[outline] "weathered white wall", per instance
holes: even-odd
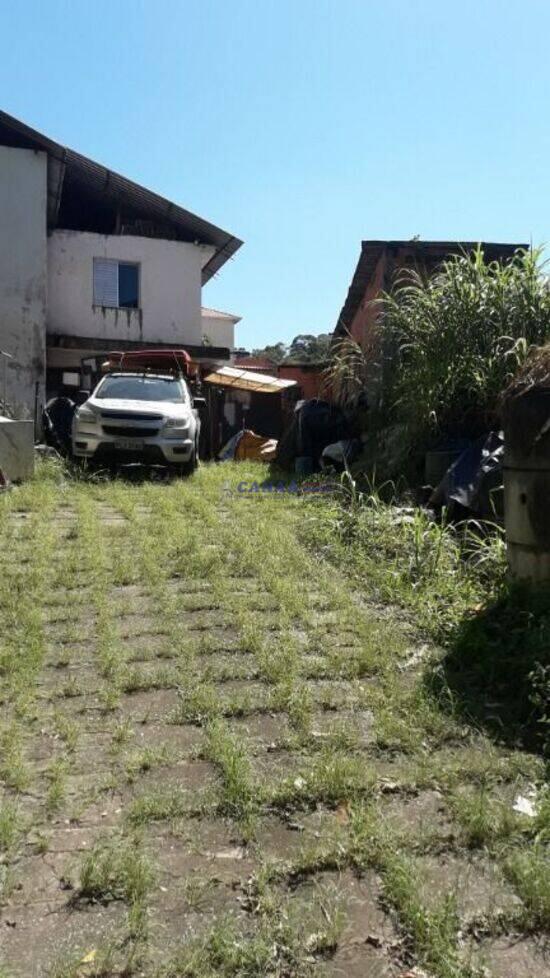
[[[57,230],[48,238],[48,333],[65,334],[113,341],[117,339],[180,344],[200,344],[202,335],[201,316],[201,270],[214,249],[188,243],[134,236],[102,235],[84,232]],[[136,310],[98,307],[93,304],[93,259],[102,257],[140,263],[140,308]]]
[[[7,401],[18,417],[34,417],[35,383],[39,383],[39,397],[42,402],[45,374],[45,331],[47,272],[46,219],[47,191],[47,154],[26,150],[0,146],[0,348],[15,357],[8,366]],[[3,396],[3,364],[0,363],[0,400]]]
[[[219,347],[227,347],[232,350],[235,345],[235,321],[226,317],[218,317],[214,316],[210,313],[207,314],[203,313],[202,318],[202,335],[209,340],[211,345]]]

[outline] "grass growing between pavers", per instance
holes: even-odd
[[[193,479],[162,484],[73,480],[48,463],[33,482],[0,498],[0,547],[8,557],[0,584],[0,884],[1,968],[13,978],[142,975],[152,978],[300,976],[358,973],[367,952],[372,975],[396,976],[415,967],[434,978],[502,976],[482,954],[481,943],[508,935],[524,942],[540,976],[550,972],[542,944],[549,925],[549,810],[542,757],[478,724],[454,703],[452,689],[432,681],[443,653],[430,647],[429,615],[440,606],[414,581],[429,570],[449,622],[480,596],[474,578],[452,595],[442,541],[414,531],[409,577],[391,562],[389,527],[361,526],[361,539],[327,498],[270,494],[232,495],[223,490],[229,477],[261,481],[266,472],[259,466],[203,466]],[[535,784],[538,810],[533,818],[513,810],[516,794],[528,794]],[[416,622],[396,608],[414,609]],[[511,978],[528,978],[516,965]]]

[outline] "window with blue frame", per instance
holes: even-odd
[[[104,307],[138,309],[140,299],[139,264],[135,263],[122,262],[112,259],[94,258],[93,273],[93,288],[94,304]]]

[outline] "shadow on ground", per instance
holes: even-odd
[[[550,589],[532,590],[524,586],[514,586],[496,600],[484,606],[475,616],[464,619],[459,625],[443,660],[426,679],[431,691],[451,702],[455,711],[462,713],[467,721],[479,724],[490,736],[508,745],[542,753],[550,754]]]
[[[169,483],[182,477],[177,470],[168,466],[147,464],[142,462],[116,463],[109,464],[93,463],[80,464],[74,461],[65,462],[71,476],[75,481],[94,482],[110,482],[118,480],[128,484],[155,483]]]

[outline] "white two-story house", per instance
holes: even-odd
[[[95,162],[43,136],[7,114],[0,112],[0,349],[10,357],[0,357],[0,397],[17,416],[39,417],[45,398],[64,389],[80,386],[82,363],[111,350],[168,346],[184,347],[196,359],[210,363],[229,361],[234,344],[234,329],[239,317],[201,307],[202,287],[243,244],[238,238]]]

